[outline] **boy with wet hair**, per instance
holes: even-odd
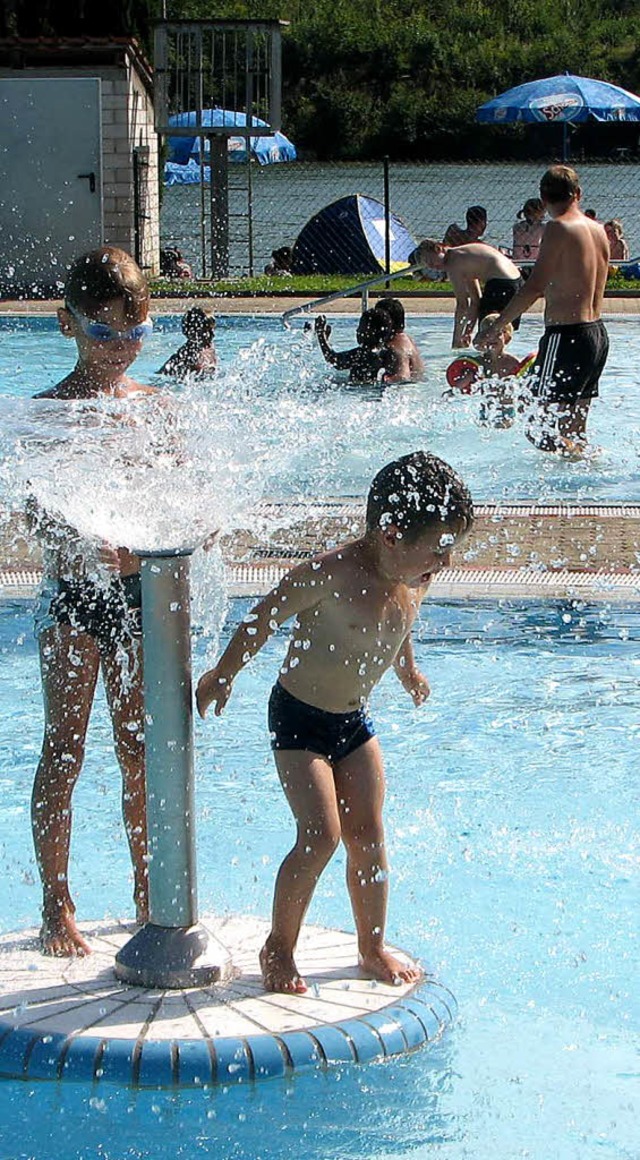
[[[364,385],[380,381],[385,373],[395,374],[396,358],[388,349],[388,344],[393,334],[393,328],[389,317],[373,309],[362,312],[359,320],[356,335],[358,346],[345,351],[336,351],[328,344],[332,329],[324,315],[319,315],[315,321],[315,331],[322,354],[326,361],[337,369],[349,371],[349,382]]]
[[[463,539],[473,520],[472,498],[463,482],[445,462],[420,450],[388,464],[374,478],[367,501],[365,533],[359,538],[296,567],[244,618],[215,667],[200,678],[196,704],[202,717],[212,703],[218,716],[228,701],[236,676],[283,622],[294,618],[289,648],[269,701],[269,724],[276,767],[297,827],[296,843],[280,866],[276,881],[271,931],[259,956],[266,990],[300,994],[308,989],[295,964],[294,953],[300,929],[319,877],[342,838],[347,851],[347,883],[356,926],[360,967],[366,975],[387,984],[416,981],[421,975],[416,965],[394,956],[385,946],[388,876],[383,823],[384,774],[381,750],[366,706],[373,688],[391,665],[417,707],[429,697],[429,683],[416,666],[410,632],[433,575],[449,565],[454,545]]]
[[[144,771],[140,571],[139,560],[127,548],[83,539],[77,530],[41,508],[34,499],[30,505],[30,520],[44,550],[44,579],[36,614],[35,628],[39,646],[44,710],[44,740],[32,794],[32,833],[43,889],[41,944],[45,954],[67,956],[87,954],[91,949],[77,927],[68,881],[72,793],[82,768],[86,733],[98,676],[101,669],[112,721],[116,753],[123,777],[123,811],[134,871],[134,896],[138,921],[147,919],[146,822]],[[126,373],[153,327],[148,318],[149,294],[144,276],[132,256],[119,249],[107,246],[80,256],[70,268],[65,287],[65,303],[57,312],[61,333],[76,342],[77,362],[71,374],[36,398],[59,400],[130,399],[155,390],[132,381]]]
[[[216,324],[214,316],[205,312],[202,308],[194,306],[187,311],[182,319],[181,330],[187,341],[178,350],[173,353],[158,373],[168,375],[180,380],[194,376],[204,376],[212,374],[217,366],[217,357],[214,344],[214,339]]]
[[[388,297],[382,297],[376,303],[374,309],[387,315],[391,323],[393,331],[387,342],[387,349],[391,351],[395,357],[395,368],[390,368],[385,376],[385,382],[397,382],[416,381],[424,377],[425,370],[424,363],[415,342],[405,331],[405,312],[403,304],[398,298]]]

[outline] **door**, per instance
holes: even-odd
[[[100,78],[12,78],[0,77],[0,285],[50,287],[64,280],[67,265],[77,254],[102,244],[102,214]]]

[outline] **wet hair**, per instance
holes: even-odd
[[[487,220],[487,211],[485,207],[477,205],[468,207],[466,211],[466,217],[467,227],[475,223],[486,222]]]
[[[485,316],[479,323],[476,335],[476,339],[491,325],[495,323],[499,317],[499,313],[492,313]],[[502,325],[499,331],[503,337],[505,345],[509,343],[512,339],[514,334],[514,330],[513,325],[509,322]]]
[[[374,309],[384,313],[388,316],[392,324],[394,333],[402,332],[405,328],[405,311],[402,303],[398,298],[385,297],[378,300],[375,305]]]
[[[140,268],[132,256],[122,249],[110,246],[104,246],[88,252],[75,259],[69,270],[65,284],[64,296],[67,307],[74,307],[81,313],[93,318],[100,308],[117,301],[122,301],[126,322],[132,325],[138,324],[146,318],[149,302],[149,293],[146,280]]]
[[[215,329],[215,319],[199,307],[192,307],[185,314],[182,320],[181,329],[184,336],[189,340],[194,341],[199,340],[203,345],[207,345],[212,341]]]
[[[542,198],[553,204],[569,201],[577,196],[580,190],[579,179],[575,170],[565,165],[553,165],[543,175],[540,182],[540,193]]]
[[[373,308],[363,312],[358,323],[357,334],[358,344],[369,349],[374,349],[382,345],[392,337],[394,332],[391,320],[387,313]]]
[[[526,200],[522,208],[518,212],[516,217],[529,219],[530,214],[544,211],[544,205],[541,198],[532,197]]]
[[[410,540],[436,525],[452,526],[461,523],[466,530],[473,522],[473,504],[469,490],[454,470],[441,459],[422,450],[402,457],[388,464],[377,473],[369,489],[366,513],[366,528],[368,532],[394,525]]]

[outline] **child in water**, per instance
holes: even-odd
[[[103,677],[112,724],[116,753],[123,777],[123,811],[134,871],[134,896],[138,922],[147,921],[146,820],[144,772],[140,562],[126,547],[84,541],[78,532],[32,502],[30,518],[43,547],[45,577],[36,616],[44,707],[44,741],[32,793],[32,832],[43,889],[41,944],[45,954],[67,956],[87,954],[91,949],[77,928],[68,881],[72,794],[83,764],[85,738],[99,672]],[[153,326],[148,317],[149,294],[144,276],[130,254],[108,245],[80,257],[72,264],[66,281],[64,306],[57,311],[60,331],[77,345],[77,363],[69,375],[36,398],[60,400],[122,399],[124,412],[136,397],[154,391],[126,375]]]
[[[489,328],[498,318],[498,314],[491,314],[481,321],[475,337],[474,345],[483,351],[480,363],[481,378],[478,385],[478,389],[482,396],[479,418],[481,422],[497,427],[507,427],[513,424],[515,413],[515,403],[513,380],[520,368],[520,361],[506,352],[506,347],[513,338],[513,326],[508,322],[494,339],[485,345],[485,336]]]
[[[471,495],[450,466],[421,450],[389,464],[377,473],[369,490],[364,536],[296,567],[244,618],[215,667],[199,679],[196,704],[202,717],[212,704],[218,716],[228,701],[236,676],[280,625],[293,617],[290,645],[269,702],[269,725],[277,770],[297,826],[296,843],[282,863],[276,879],[271,931],[259,955],[263,979],[267,991],[302,993],[308,989],[293,960],[300,928],[320,875],[342,838],[347,852],[347,883],[356,926],[360,967],[366,975],[385,983],[414,982],[421,976],[417,967],[394,956],[384,945],[389,877],[382,816],[384,777],[382,754],[367,708],[370,693],[390,665],[417,707],[423,704],[430,692],[427,680],[416,667],[410,631],[433,576],[449,565],[454,545],[463,539],[473,520]]]
[[[319,315],[315,321],[315,332],[324,359],[339,370],[349,370],[349,383],[369,384],[381,381],[383,377],[396,375],[397,359],[387,345],[394,335],[394,326],[387,312],[370,309],[362,313],[358,323],[356,336],[358,345],[346,351],[334,351],[328,341],[332,330],[324,315]]]
[[[215,326],[215,318],[198,307],[192,307],[184,315],[181,326],[182,332],[187,340],[167,361],[158,373],[172,376],[179,380],[195,376],[205,376],[215,371],[217,364],[217,357],[214,344]]]

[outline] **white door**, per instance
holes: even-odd
[[[100,78],[0,78],[0,285],[50,287],[64,280],[66,267],[75,256],[102,243],[101,103]]]

